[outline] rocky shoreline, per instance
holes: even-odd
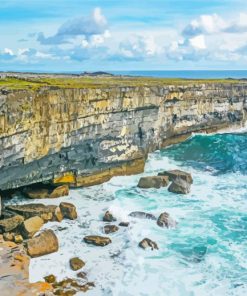
[[[80,258],[76,257],[70,258],[69,262],[70,268],[74,271],[78,271],[76,278],[66,278],[61,281],[56,281],[56,276],[52,274],[44,277],[44,282],[40,282],[35,284],[29,284],[28,279],[28,270],[30,259],[57,252],[59,248],[59,242],[55,233],[51,230],[41,230],[42,226],[48,222],[60,222],[64,219],[76,220],[78,216],[76,208],[73,204],[66,202],[61,202],[59,206],[36,203],[17,205],[3,205],[0,220],[0,247],[5,251],[1,255],[1,259],[6,261],[2,269],[0,283],[0,289],[8,293],[11,285],[17,281],[14,277],[21,278],[20,287],[17,285],[16,291],[14,295],[20,295],[17,293],[25,293],[22,295],[28,295],[25,289],[32,289],[31,295],[49,296],[52,295],[62,295],[66,296],[73,295],[80,291],[85,292],[96,285],[92,282],[88,281],[86,273],[81,270],[87,264]],[[142,177],[139,181],[138,187],[146,190],[150,188],[159,188],[170,185],[168,189],[170,192],[186,194],[188,189],[193,182],[192,176],[188,173],[178,170],[160,172],[157,176]],[[152,213],[138,212],[132,212],[128,215],[137,219],[146,219],[155,220],[159,227],[168,228],[175,228],[178,224],[167,212],[161,213],[157,219]],[[106,211],[102,219],[102,232],[107,235],[119,231],[119,227],[129,227],[129,221],[118,221],[110,211]],[[55,190],[57,194],[47,195],[47,191],[35,188],[34,192],[25,189],[22,194],[25,198],[34,199],[43,199],[45,191],[45,198],[53,198],[68,195],[68,190]],[[103,247],[109,244],[114,243],[110,237],[95,235],[87,235],[82,240],[87,244],[91,244],[97,247]],[[144,238],[140,242],[138,246],[143,249],[159,250],[157,243],[148,238]]]

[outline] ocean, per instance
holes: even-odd
[[[158,71],[108,71],[111,73],[116,75],[120,75],[141,76],[146,77],[167,78],[172,78],[195,79],[247,79],[247,70],[169,70],[165,71],[162,70]]]
[[[86,262],[84,270],[88,275],[88,279],[95,282],[96,287],[88,292],[87,295],[102,296],[114,295],[119,296],[134,295],[159,296],[247,296],[247,166],[247,133],[241,132],[209,135],[197,134],[184,142],[150,154],[145,167],[145,172],[139,175],[116,177],[101,185],[71,191],[68,197],[41,201],[47,204],[58,204],[62,201],[72,202],[77,206],[78,220],[64,220],[60,223],[51,222],[42,227],[53,229],[58,236],[60,248],[58,252],[42,257],[32,259],[30,267],[30,281],[35,282],[52,273],[60,279],[77,274],[69,268],[69,259],[77,255]],[[161,171],[176,168],[190,172],[194,179],[191,192],[187,195],[179,195],[168,192],[167,188],[157,189],[138,189],[137,184],[141,176],[155,175]],[[87,235],[104,235],[102,229],[105,223],[101,221],[106,210],[112,211],[119,221],[130,221],[129,228],[121,227],[119,231],[109,235],[113,243],[103,248],[83,243],[83,237]],[[127,215],[133,211],[145,211],[157,216],[166,210],[178,223],[176,229],[166,229],[158,227],[155,221],[131,218]],[[158,244],[159,250],[152,251],[140,249],[137,244],[146,236]],[[28,202],[13,199],[12,203]]]

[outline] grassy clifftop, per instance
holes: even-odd
[[[46,75],[48,76],[40,75],[34,75],[31,77],[27,77],[24,75],[19,74],[19,76],[8,76],[0,78],[0,89],[20,90],[23,89],[33,90],[37,90],[43,87],[71,88],[97,88],[102,87],[121,86],[125,87],[138,86],[147,86],[170,85],[181,85],[196,84],[200,83],[205,84],[224,84],[226,83],[231,84],[242,83],[244,82],[239,80],[221,79],[208,79],[206,80],[202,79],[186,80],[188,79],[165,78],[136,77],[122,76],[115,76],[109,77],[101,76],[91,77],[87,76],[79,77],[81,76]]]

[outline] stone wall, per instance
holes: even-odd
[[[23,186],[39,182],[68,183],[72,186],[85,186],[97,184],[110,179],[113,175],[132,174],[142,172],[147,154],[168,144],[184,139],[193,132],[200,131],[214,131],[224,128],[244,125],[247,117],[247,83],[237,84],[200,84],[181,86],[129,87],[122,87],[78,89],[65,89],[43,88],[38,91],[0,91],[0,189],[4,190]]]

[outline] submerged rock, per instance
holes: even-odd
[[[185,181],[190,184],[194,183],[193,182],[193,179],[190,173],[185,172],[180,170],[168,170],[170,171],[165,171],[158,174],[158,176],[167,176],[171,182],[179,178]]]
[[[137,186],[140,188],[159,188],[168,186],[169,182],[169,178],[166,176],[147,176],[149,177],[144,177],[140,178],[139,182]]]
[[[157,225],[161,227],[165,227],[168,228],[172,227],[176,227],[177,223],[174,219],[172,219],[169,213],[165,212],[161,214],[160,215],[157,221]]]
[[[152,214],[139,211],[136,211],[132,212],[128,215],[135,218],[146,219],[156,220],[157,218]]]
[[[86,236],[85,238],[84,236],[84,241],[89,244],[92,244],[98,246],[105,246],[111,243],[112,242],[110,238],[106,237],[98,236]]]
[[[108,225],[104,226],[104,233],[108,234],[111,233],[117,232],[119,229],[116,225]]]
[[[20,230],[19,230],[22,235],[25,239],[32,238],[36,232],[38,232],[43,225],[44,225],[44,221],[38,216],[34,216],[36,217],[32,217],[24,221],[20,226]]]
[[[116,219],[112,214],[110,211],[108,211],[104,214],[103,221],[106,222],[112,222],[116,221]]]
[[[12,217],[6,219],[0,220],[0,233],[10,232],[16,230],[16,229],[24,220],[24,218],[23,217],[19,215],[16,215]]]
[[[33,187],[28,187],[23,190],[23,194],[29,198],[33,199],[37,199],[56,198],[69,195],[69,189],[68,185],[60,185],[62,186],[54,187],[43,186],[32,188]]]
[[[77,277],[81,279],[85,279],[86,281],[87,277],[87,274],[84,272],[79,272],[78,274],[77,272]]]
[[[119,226],[124,227],[128,227],[130,223],[128,222],[121,222],[120,221]]]
[[[183,180],[183,179],[178,178],[174,180],[171,184],[168,189],[169,192],[171,192],[179,194],[188,194],[190,191],[191,184]]]
[[[153,241],[147,238],[143,239],[139,244],[139,248],[140,247],[144,249],[151,248],[151,250],[157,249],[158,251],[158,245]]]
[[[80,269],[84,266],[85,266],[85,262],[78,258],[79,257],[73,257],[75,258],[71,258],[70,261],[70,266],[72,270],[76,271]]]
[[[76,208],[73,204],[65,202],[61,202],[59,206],[61,210],[61,212],[64,218],[66,218],[72,220],[77,219],[77,213]]]
[[[33,238],[28,240],[26,246],[28,255],[31,257],[37,257],[41,256],[55,252],[57,252],[59,247],[58,242],[58,240],[55,234],[52,230],[46,230],[37,236]]]

